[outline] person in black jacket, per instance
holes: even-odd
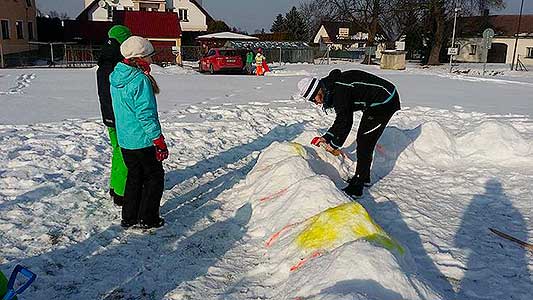
[[[354,111],[363,111],[357,134],[357,165],[355,175],[349,180],[349,184],[344,190],[347,194],[357,197],[361,196],[365,185],[370,184],[370,172],[374,151],[376,144],[394,113],[400,109],[400,98],[396,86],[387,80],[367,72],[359,70],[351,70],[343,72],[335,68],[327,77],[320,80],[316,78],[304,78],[298,84],[301,96],[307,100],[322,106],[324,110],[333,109],[337,115],[333,125],[323,136],[313,139],[313,143],[317,146],[324,145],[327,151],[334,154],[338,154],[352,128]]]
[[[127,168],[124,162],[120,148],[118,144],[115,126],[115,118],[112,105],[112,100],[110,90],[110,83],[109,76],[113,71],[116,65],[124,59],[120,51],[120,46],[125,40],[131,36],[131,32],[126,26],[120,25],[115,25],[109,30],[108,35],[109,38],[103,47],[98,60],[97,81],[98,93],[101,111],[104,124],[108,127],[108,131],[112,148],[112,160],[110,180],[110,194],[115,204],[121,206],[123,203],[127,174]]]

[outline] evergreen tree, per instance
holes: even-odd
[[[289,39],[295,41],[301,41],[306,40],[306,24],[300,13],[296,7],[292,7],[292,9],[286,14],[285,18],[287,29]]]
[[[229,32],[231,29],[224,21],[220,20],[214,20],[208,24],[208,33]]]
[[[272,25],[271,30],[271,32],[275,33],[276,32],[286,32],[287,30],[287,24],[286,19],[282,14],[278,14]]]

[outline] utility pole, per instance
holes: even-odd
[[[455,48],[455,37],[456,33],[457,17],[458,13],[460,10],[457,6],[454,10],[454,21],[452,37],[452,41],[451,48]],[[454,54],[451,54],[450,57],[450,74],[452,71],[452,66],[453,62]]]
[[[515,47],[514,45],[513,57],[512,61],[511,70],[514,70],[515,62],[516,55],[519,38],[520,29],[521,23],[522,14],[523,10],[524,0],[522,0],[521,3],[520,13],[519,16],[517,29],[516,34]]]

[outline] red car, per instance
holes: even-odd
[[[242,58],[238,51],[234,49],[220,48],[213,48],[215,49],[210,49],[206,55],[200,59],[199,68],[200,72],[205,72],[209,71],[212,75],[213,73],[222,71],[227,70],[238,71],[242,71],[244,66]]]

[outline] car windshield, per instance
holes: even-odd
[[[221,56],[238,56],[238,55],[237,51],[233,50],[220,50],[219,52]]]

